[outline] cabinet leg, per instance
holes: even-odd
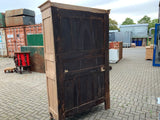
[[[22,67],[20,67],[20,74],[22,74]]]
[[[27,67],[27,71],[30,73],[33,73],[31,71],[31,67]]]
[[[50,120],[55,120],[53,117],[52,113],[50,113]]]
[[[105,99],[105,110],[110,109],[110,95],[111,94],[107,93]]]

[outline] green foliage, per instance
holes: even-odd
[[[148,25],[151,21],[151,18],[146,15],[138,21],[139,24],[143,24],[148,23]]]
[[[144,23],[149,24],[148,28],[148,32],[150,28],[154,28],[156,23],[158,23],[158,19],[155,19],[151,20],[151,18],[146,15],[137,22],[140,24],[146,24]],[[154,31],[152,31],[151,35],[152,33],[152,37],[154,35]]]
[[[158,19],[153,19],[149,24],[149,28],[155,27],[155,24],[158,23]]]
[[[153,19],[149,24],[149,30],[151,28],[155,28],[155,24],[158,23],[158,19]],[[152,29],[152,34],[151,32],[152,36],[154,35],[154,31]]]
[[[123,21],[122,25],[126,25],[135,24],[133,20],[134,19],[128,18],[126,18],[124,22]]]
[[[110,18],[109,19],[109,30],[119,30],[117,21],[113,20]]]

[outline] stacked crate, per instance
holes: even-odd
[[[154,48],[153,50],[154,46],[152,45],[148,46],[146,46],[146,54],[145,59],[148,60],[152,60],[153,58],[153,52]]]
[[[5,13],[5,19],[6,25],[7,27],[12,26],[16,26],[27,25],[31,25],[35,24],[35,12],[31,10],[25,9],[18,9],[14,10],[7,10]]]
[[[123,42],[118,42],[119,44],[119,59],[120,61],[123,57]]]
[[[44,47],[42,46],[22,46],[21,49],[22,52],[28,52],[26,51],[30,52],[31,69],[32,71],[41,73],[45,73],[45,69],[44,58]]]
[[[123,58],[123,42],[110,42],[109,46],[110,52],[111,50],[110,55],[110,59],[111,63],[113,60],[111,59],[114,59],[114,63],[115,63],[119,61]],[[114,51],[116,52],[113,52]]]

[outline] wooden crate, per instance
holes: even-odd
[[[153,49],[154,51],[153,46],[146,46],[146,54],[145,59],[148,60],[152,60],[153,58]]]
[[[63,120],[67,117],[84,111],[105,101],[105,109],[110,108],[109,80],[109,14],[110,10],[103,10],[83,7],[54,3],[48,1],[41,5],[40,8],[42,13],[43,25],[44,48],[45,60],[45,64],[47,84],[48,96],[49,110],[51,117],[57,120]]]
[[[123,42],[118,42],[119,44],[119,59],[120,61],[123,57]]]
[[[31,68],[31,71],[42,73],[45,73],[45,69],[44,58],[44,47],[42,46],[22,46],[21,48],[21,52],[25,52],[29,51],[30,53]]]
[[[119,59],[120,61],[123,57],[123,42],[110,42],[109,45],[109,49],[119,49]]]

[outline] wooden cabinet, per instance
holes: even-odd
[[[48,1],[41,5],[40,8],[42,13],[43,25],[44,44],[45,58],[45,62],[47,85],[48,94],[49,110],[50,114],[54,119],[59,120],[63,120],[67,117],[86,110],[103,102],[105,102],[105,109],[108,109],[110,106],[109,83],[109,19],[109,10],[103,10],[83,7],[67,5],[65,4],[53,3]]]

